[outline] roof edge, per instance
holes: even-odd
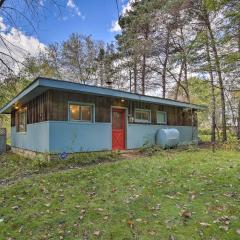
[[[152,103],[174,106],[199,110],[203,110],[207,109],[207,106],[203,105],[192,104],[190,103],[168,99],[160,98],[155,96],[151,96],[133,93],[115,89],[111,89],[109,88],[90,85],[77,83],[64,80],[53,79],[51,78],[46,78],[39,76],[10,101],[6,104],[0,109],[0,114],[6,113],[5,111],[13,105],[23,97],[39,86],[47,87],[52,88],[64,90],[68,91],[73,90],[81,92],[85,92],[90,94],[94,94],[108,96],[118,97]],[[85,89],[81,91],[80,87]]]
[[[18,94],[11,100],[7,103],[1,108],[0,109],[0,114],[6,114],[8,113],[4,113],[7,109],[13,105],[20,99],[28,93],[30,92],[38,86],[39,86],[39,79],[41,78],[37,77],[36,79],[27,86]]]

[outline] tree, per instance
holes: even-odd
[[[40,18],[41,14],[46,13],[50,8],[52,12],[56,7],[60,11],[62,0],[54,1],[56,0],[49,0],[45,2],[45,6],[42,5],[42,1],[38,0],[19,0],[15,1],[7,0],[0,0],[0,14],[7,23],[17,29],[21,29],[21,23],[28,26],[36,33],[35,25]],[[0,45],[2,50],[0,52],[0,78],[8,77],[9,74],[16,74],[23,66],[23,62],[16,57],[16,52],[21,53],[19,52],[24,52],[24,49],[10,42],[5,38],[4,34],[0,33]]]

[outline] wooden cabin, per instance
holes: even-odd
[[[143,95],[106,88],[86,85],[65,81],[56,80],[44,78],[38,78],[1,109],[0,113],[5,114],[11,114],[11,141],[12,149],[17,150],[26,150],[34,152],[49,153],[67,153],[93,151],[123,149],[131,149],[138,148],[146,144],[150,145],[155,144],[155,138],[156,134],[159,129],[173,128],[178,130],[180,134],[180,144],[198,143],[197,118],[197,110],[205,109],[204,107],[187,103]]]

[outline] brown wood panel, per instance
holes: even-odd
[[[92,95],[80,93],[76,93],[52,90],[50,90],[45,92],[26,104],[28,114],[27,115],[27,120],[28,124],[33,123],[50,120],[55,121],[68,121],[68,102],[75,102],[90,103],[95,104],[95,122],[111,122],[111,106],[115,106],[124,107],[128,108],[128,113],[133,116],[136,108],[145,109],[151,109],[151,124],[157,124],[156,111],[163,111],[167,112],[167,125],[186,126],[192,126],[192,116],[193,114],[194,126],[198,125],[197,124],[197,112],[176,107],[172,106],[160,105],[137,101],[126,100],[123,102],[118,98],[109,97]],[[11,123],[13,127],[15,124],[15,110],[13,110],[11,116]]]

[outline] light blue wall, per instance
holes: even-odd
[[[77,122],[55,121],[49,122],[50,132],[50,153],[57,153],[65,151],[68,152],[75,152],[92,151],[107,150],[111,150],[112,146],[112,137],[111,139],[112,130],[111,123],[83,123]]]
[[[27,133],[17,133],[15,127],[13,127],[11,132],[12,146],[38,152],[46,152],[57,153],[65,151],[66,152],[82,152],[89,151],[112,150],[112,127],[111,123],[85,123],[61,121],[51,121],[49,122],[44,122],[33,124],[27,124]],[[198,141],[198,132],[196,127],[182,126],[149,125],[143,124],[127,124],[127,138],[126,140],[128,149],[138,148],[146,144],[155,144],[155,136],[158,129],[163,128],[175,128],[179,130],[180,134],[180,140],[181,144],[187,144]]]
[[[27,125],[27,129],[26,133],[22,133],[16,132],[16,127],[12,127],[11,130],[11,145],[14,147],[25,149],[37,152],[49,152],[49,123],[47,122],[40,122],[42,123],[29,124]]]
[[[186,126],[176,126],[156,125],[135,124],[128,124],[127,139],[127,148],[129,149],[138,148],[146,144],[150,145],[155,144],[155,139],[156,133],[159,129],[166,128],[175,128],[179,130],[180,134],[180,143],[181,145],[193,143],[197,143],[198,141],[198,131],[196,127]]]

